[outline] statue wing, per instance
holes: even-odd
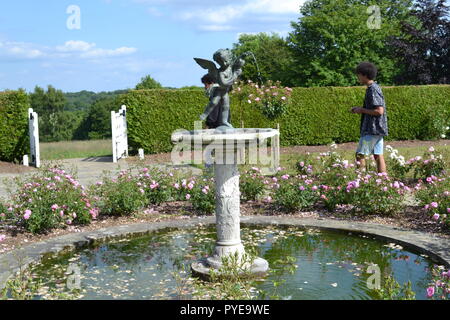
[[[198,58],[194,58],[194,59],[203,69],[207,69],[209,72],[213,71],[213,72],[217,71],[217,67],[216,67],[215,63],[209,60]]]
[[[194,59],[197,63],[199,65],[204,69],[208,70],[208,74],[217,82],[217,76],[218,70],[215,63],[212,61],[204,59],[198,58],[194,58]]]

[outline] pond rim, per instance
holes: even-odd
[[[215,216],[191,218],[187,220],[172,220],[160,222],[131,224],[99,229],[92,231],[68,234],[25,246],[0,255],[0,289],[4,288],[7,282],[11,278],[22,268],[26,268],[31,264],[38,264],[45,258],[94,245],[100,245],[109,241],[144,236],[154,232],[166,229],[189,229],[200,226],[207,226],[215,224]],[[401,245],[404,249],[427,255],[432,262],[450,269],[450,239],[431,234],[393,226],[369,223],[340,220],[286,217],[282,216],[241,216],[241,226],[270,226],[312,228],[329,231],[369,236],[385,242],[394,242]]]

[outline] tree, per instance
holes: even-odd
[[[297,22],[291,22],[294,31],[290,33],[288,40],[290,46],[294,51],[296,75],[295,83],[299,86],[343,86],[358,85],[354,72],[356,65],[363,61],[371,61],[379,67],[378,81],[384,84],[392,84],[397,71],[396,63],[392,52],[393,48],[387,45],[388,37],[400,35],[400,21],[407,19],[412,0],[308,0],[301,8],[301,16]],[[373,19],[378,17],[376,11],[368,11],[372,5],[377,5],[380,11],[380,23],[379,27],[371,23]]]
[[[410,14],[418,21],[414,24],[409,22],[403,22],[402,25],[403,36],[397,37],[393,37],[390,42],[392,46],[396,48],[396,54],[402,67],[402,71],[396,78],[396,82],[400,84],[425,84],[450,83],[450,30],[449,9],[445,4],[445,0],[418,0]]]
[[[256,59],[256,63],[247,57],[247,63],[243,69],[242,80],[251,80],[254,82],[265,82],[268,80],[279,81],[286,86],[292,86],[292,71],[295,67],[293,54],[285,39],[274,33],[270,34],[264,33],[260,33],[255,35],[249,34],[244,34],[239,37],[239,41],[233,45],[233,53],[237,56],[249,51],[253,53]],[[259,66],[261,78],[259,80],[258,70],[256,64]]]
[[[74,138],[78,140],[88,140],[104,139],[111,138],[111,111],[118,109],[117,96],[109,96],[96,101],[95,103],[90,106],[85,117],[80,125],[74,134]]]
[[[136,86],[136,90],[149,89],[155,89],[162,88],[162,85],[154,79],[149,75],[145,76],[146,77],[141,78],[141,82]]]
[[[68,136],[67,131],[71,130],[67,127],[67,123],[64,123],[63,118],[67,118],[67,115],[63,116],[64,107],[66,103],[66,99],[63,92],[49,85],[46,91],[36,85],[34,92],[30,94],[30,102],[34,111],[38,113],[39,119],[39,124],[40,140],[44,142],[58,141]]]

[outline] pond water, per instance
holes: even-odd
[[[367,287],[367,279],[373,275],[366,272],[370,264],[376,264],[381,269],[382,278],[391,274],[400,285],[410,281],[417,299],[426,299],[426,289],[431,277],[428,269],[434,265],[426,256],[411,252],[394,243],[383,242],[370,237],[339,232],[332,232],[315,229],[303,229],[295,227],[270,227],[242,227],[241,234],[245,246],[258,251],[258,255],[267,260],[272,271],[263,281],[256,281],[254,285],[256,294],[262,290],[270,294],[274,290],[273,281],[286,280],[277,291],[277,295],[283,298],[296,300],[345,299],[354,300],[375,298],[374,292]],[[44,282],[37,299],[45,299],[49,297],[49,291],[68,292],[67,285],[75,284],[73,276],[79,272],[80,286],[76,299],[189,299],[193,297],[189,263],[213,251],[216,234],[214,227],[199,227],[192,229],[166,230],[153,233],[149,235],[109,243],[48,258],[31,269],[35,278]],[[286,272],[282,262],[288,256],[293,258],[297,267],[293,273]]]

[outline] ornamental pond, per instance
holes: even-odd
[[[307,228],[271,226],[243,226],[241,230],[242,240],[247,250],[252,250],[269,262],[271,272],[263,279],[253,280],[251,291],[253,297],[258,298],[264,291],[268,297],[274,292],[274,282],[282,283],[276,290],[276,295],[282,299],[305,300],[340,299],[351,300],[361,300],[372,299],[376,296],[367,283],[372,274],[367,272],[370,265],[378,265],[383,278],[390,275],[401,285],[410,281],[417,299],[426,299],[426,289],[431,279],[430,269],[434,264],[426,255],[412,252],[404,249],[400,245],[379,240],[367,235],[357,235],[346,232],[329,231]],[[75,251],[44,258],[41,263],[30,267],[34,281],[41,280],[41,288],[34,299],[46,299],[50,297],[50,292],[68,293],[70,288],[78,285],[78,290],[70,291],[73,299],[196,299],[209,297],[199,297],[190,269],[190,263],[214,250],[216,235],[215,226],[207,227],[203,226],[190,229],[165,229],[147,235],[113,241]],[[285,267],[287,256],[295,266],[289,273]],[[79,276],[79,282],[73,280],[75,275]]]

